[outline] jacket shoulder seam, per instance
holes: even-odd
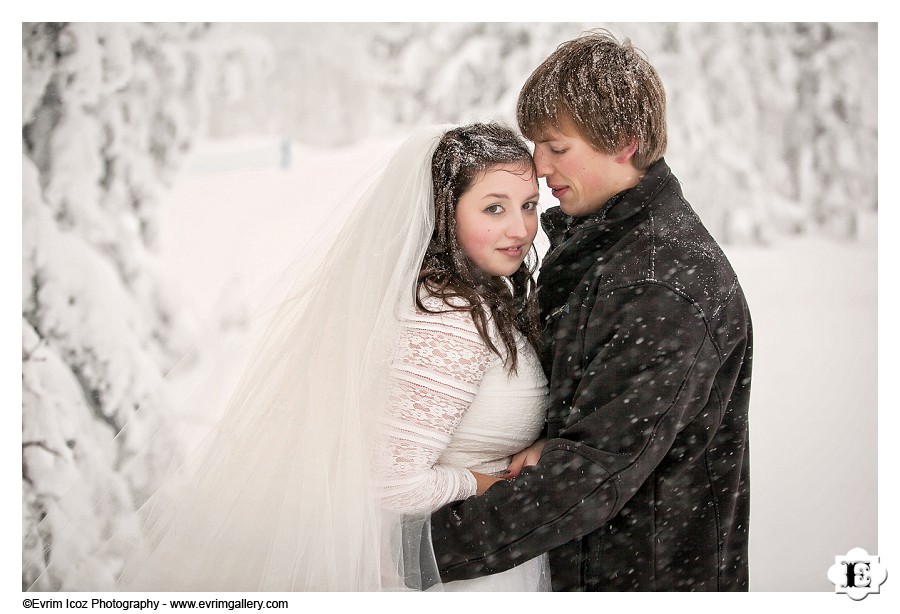
[[[705,330],[705,336],[709,339],[712,344],[717,356],[721,362],[723,358],[722,350],[710,330],[711,318],[703,309],[701,305],[689,294],[683,289],[672,284],[653,277],[647,277],[642,279],[638,279],[598,288],[598,293],[612,293],[626,288],[643,285],[654,285],[659,286],[677,295],[686,301],[698,312],[703,322]],[[723,304],[729,300],[736,285],[736,278],[732,290],[719,306],[713,316],[716,314]]]

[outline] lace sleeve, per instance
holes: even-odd
[[[382,442],[385,447],[380,456],[382,503],[387,507],[405,513],[428,513],[449,502],[463,499],[476,493],[476,480],[468,469],[440,464],[439,458],[449,443],[463,415],[473,400],[488,364],[494,355],[480,338],[468,312],[451,312],[442,314],[417,314],[405,322],[391,372],[389,410],[383,424]]]

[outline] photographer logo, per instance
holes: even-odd
[[[858,601],[864,599],[868,594],[880,592],[880,587],[885,581],[887,577],[887,571],[880,563],[880,557],[876,555],[870,555],[863,548],[853,548],[844,556],[836,556],[834,565],[829,568],[827,574],[828,579],[835,585],[835,592],[847,594],[850,598]]]

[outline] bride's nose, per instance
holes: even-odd
[[[507,237],[517,239],[527,239],[529,232],[528,224],[522,211],[519,211],[509,216],[506,232]]]

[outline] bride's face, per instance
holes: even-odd
[[[537,180],[530,167],[518,164],[492,166],[461,195],[455,211],[457,237],[461,247],[470,260],[485,273],[496,276],[510,276],[519,268],[531,247],[537,231],[538,221],[538,187]]]

